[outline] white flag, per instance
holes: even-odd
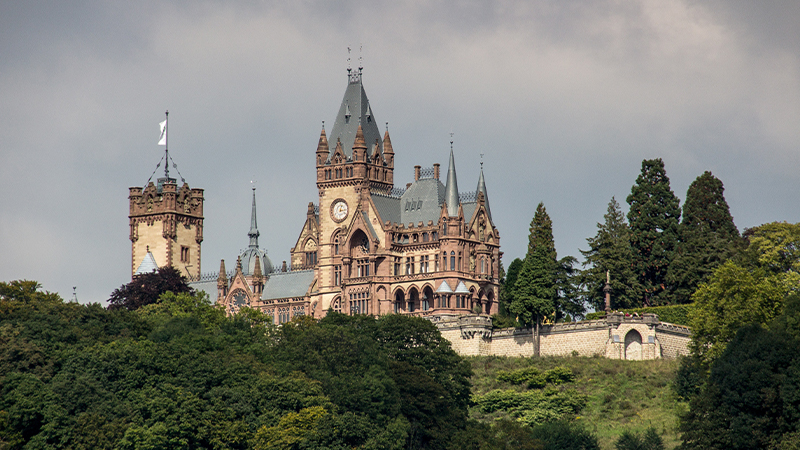
[[[158,142],[158,145],[167,145],[167,131],[166,124],[167,126],[167,122],[166,120],[160,123],[160,138]]]

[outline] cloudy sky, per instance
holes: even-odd
[[[223,257],[230,266],[247,242],[252,180],[257,180],[260,240],[276,265],[286,260],[303,224],[308,202],[316,200],[314,154],[322,121],[332,124],[346,86],[347,48],[352,47],[353,67],[363,56],[364,84],[378,123],[388,122],[396,157],[395,181],[399,187],[413,179],[413,165],[446,164],[452,130],[460,189],[474,190],[483,153],[486,179],[506,265],[525,253],[529,221],[541,200],[552,218],[558,254],[580,256],[613,195],[623,206],[645,158],[663,158],[673,190],[682,201],[690,183],[706,169],[721,179],[738,229],[773,221],[800,222],[800,2],[701,1],[447,1],[311,2],[82,2],[1,2],[0,15],[0,280],[32,279],[70,299],[74,285],[82,302],[104,302],[112,290],[131,279],[127,188],[144,185],[164,152],[157,144],[158,124],[170,110],[170,152],[189,185],[206,189],[203,272],[216,271]]]

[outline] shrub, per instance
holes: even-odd
[[[656,314],[660,321],[680,325],[689,326],[689,312],[693,309],[693,304],[685,305],[674,305],[618,310],[621,312],[631,314],[635,313],[642,314]],[[586,320],[597,320],[606,316],[604,311],[597,312],[586,314]]]

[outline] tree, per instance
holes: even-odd
[[[586,310],[585,306],[584,297],[580,288],[580,272],[575,266],[578,260],[571,256],[566,256],[557,261],[554,278],[555,290],[555,322],[583,316]]]
[[[528,251],[514,287],[514,298],[510,308],[511,312],[517,315],[519,321],[527,325],[533,324],[535,328],[534,339],[534,354],[539,355],[539,329],[543,318],[554,313],[554,300],[557,293],[555,284],[556,254],[552,232],[552,222],[542,202],[540,203],[531,222]]]
[[[684,449],[782,449],[797,448],[800,425],[800,358],[797,353],[800,318],[800,298],[793,294],[786,301],[784,312],[767,328],[758,324],[750,324],[742,327],[718,359],[713,362],[706,382],[701,385],[700,393],[691,398],[689,412],[681,417],[680,424]]]
[[[665,448],[662,438],[652,426],[642,433],[638,433],[626,430],[622,433],[615,443],[615,448],[618,450],[664,450]]]
[[[171,266],[160,267],[156,272],[147,273],[134,276],[131,282],[123,285],[112,293],[109,299],[109,309],[120,309],[135,310],[149,304],[156,303],[161,295],[167,292],[192,294],[193,290],[188,286],[186,278],[179,272]]]
[[[745,231],[748,245],[730,260],[716,268],[706,283],[701,285],[692,297],[695,303],[689,318],[692,329],[692,353],[699,358],[706,368],[722,353],[739,328],[751,323],[765,325],[771,322],[782,310],[785,297],[800,285],[800,224],[770,223]]]
[[[683,208],[683,217],[679,230],[679,241],[676,253],[668,273],[668,279],[674,290],[674,300],[679,303],[688,303],[699,284],[707,280],[713,270],[726,260],[732,256],[739,242],[739,232],[734,223],[727,203],[723,195],[724,189],[722,182],[707,171],[690,184]]]
[[[630,230],[625,220],[625,216],[613,196],[608,205],[607,212],[604,216],[604,223],[597,223],[598,230],[595,237],[586,239],[590,250],[580,251],[585,259],[583,266],[591,266],[581,273],[581,282],[585,287],[586,300],[599,312],[605,308],[605,294],[604,289],[608,273],[610,277],[611,293],[611,309],[629,308],[641,306],[642,293],[636,273],[633,267],[634,261],[630,240]]]
[[[670,182],[666,174],[663,161],[659,159],[642,161],[642,169],[627,199],[629,206],[628,221],[631,232],[631,244],[633,249],[634,265],[639,281],[643,288],[643,303],[648,306],[671,303],[670,293],[667,283],[667,274],[673,258],[678,238],[678,227],[681,214],[679,201],[670,188]]]

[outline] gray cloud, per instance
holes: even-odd
[[[361,2],[265,2],[243,6],[226,2],[123,4],[14,3],[0,6],[0,193],[0,279],[34,278],[68,298],[75,284],[82,301],[103,301],[114,288],[129,280],[127,188],[144,184],[164,151],[156,145],[157,124],[170,109],[170,151],[190,185],[207,189],[203,270],[214,271],[222,257],[231,262],[248,241],[250,180],[257,179],[262,242],[276,264],[286,259],[304,221],[307,202],[315,200],[313,157],[321,121],[332,121],[345,88],[346,46],[352,47],[353,67],[363,55],[366,88],[378,121],[388,121],[397,155],[397,185],[410,181],[414,164],[446,163],[450,131],[454,132],[460,186],[474,190],[482,152],[494,218],[501,232],[506,265],[525,252],[528,224],[538,201],[544,201],[553,219],[558,253],[578,255],[614,195],[623,205],[644,158],[663,157],[676,194],[683,198],[690,182],[707,169],[722,179],[737,225],[741,228],[775,220],[800,221],[796,204],[800,105],[800,47],[794,24],[799,8],[794,4],[734,2],[438,2],[408,2],[365,5]]]

